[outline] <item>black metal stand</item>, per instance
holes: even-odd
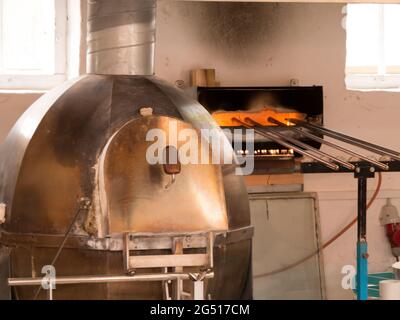
[[[388,165],[389,169],[385,171],[375,167],[364,161],[359,162],[350,162],[356,166],[354,173],[354,177],[358,180],[357,217],[357,271],[356,282],[357,296],[358,300],[368,300],[368,260],[367,229],[367,182],[369,178],[375,178],[375,172],[395,172],[400,171],[400,161],[394,161],[384,162]],[[340,171],[333,171],[319,163],[313,162],[311,163],[305,163],[301,164],[301,172],[306,174],[315,173],[331,173],[335,172],[344,173],[352,172],[342,167]]]
[[[280,127],[285,128],[300,136],[306,137],[315,142],[327,145],[331,148],[347,154],[349,160],[344,160],[333,154],[328,153],[315,148],[301,140],[277,132],[250,118],[242,120],[235,118],[231,118],[247,128],[252,128],[258,133],[270,139],[287,148],[289,148],[302,155],[314,160],[313,162],[304,162],[300,165],[302,173],[354,172],[354,176],[358,181],[358,205],[357,228],[357,292],[359,301],[368,299],[368,253],[366,232],[367,188],[367,179],[374,177],[376,170],[387,172],[394,171],[400,171],[400,153],[396,151],[331,130],[313,122],[297,119],[285,119],[290,123],[284,123],[272,117],[268,117],[268,121]],[[322,138],[321,135],[362,149],[373,153],[379,156],[379,160],[361,153],[349,149]],[[362,160],[362,161],[351,162],[351,157]],[[385,158],[391,161],[384,161]]]
[[[375,168],[370,166],[363,166],[361,167],[357,167],[355,172],[354,177],[358,179],[358,198],[357,231],[357,275],[356,280],[357,296],[358,300],[368,300],[368,255],[367,232],[367,179],[375,177]]]

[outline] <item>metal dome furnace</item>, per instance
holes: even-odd
[[[230,299],[251,298],[251,229],[247,192],[241,177],[235,174],[236,165],[194,164],[171,165],[149,164],[146,160],[146,150],[151,142],[145,140],[149,129],[162,129],[168,132],[170,122],[176,123],[178,130],[212,128],[220,130],[206,110],[198,103],[187,98],[176,88],[153,76],[155,21],[155,0],[112,0],[89,1],[88,34],[89,74],[55,89],[42,97],[27,110],[15,125],[1,149],[0,160],[0,201],[5,209],[4,223],[0,225],[1,261],[2,273],[21,280],[12,290],[4,283],[0,283],[2,296],[24,299],[45,298],[46,291],[38,289],[44,265],[54,265],[56,272],[56,291],[49,290],[58,299],[134,299],[193,298]],[[168,146],[179,148],[179,144],[166,141]]]

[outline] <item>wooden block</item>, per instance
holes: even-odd
[[[215,87],[216,79],[216,73],[215,69],[207,69],[205,70],[206,74],[206,78],[207,86],[210,87]]]
[[[200,86],[203,87],[215,87],[216,85],[216,81],[215,77],[216,73],[215,69],[196,69],[191,71],[191,86],[196,87]]]
[[[207,80],[206,73],[204,69],[196,69],[191,71],[191,86],[196,87],[206,87],[207,85]]]

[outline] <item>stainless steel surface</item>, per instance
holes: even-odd
[[[239,235],[218,243],[207,258],[212,270],[213,279],[207,279],[205,286],[206,294],[214,299],[232,299],[251,298],[251,237],[234,232],[250,226],[250,215],[246,189],[242,178],[235,173],[237,165],[182,165],[172,185],[161,164],[148,165],[144,152],[149,144],[144,140],[146,131],[155,128],[169,130],[165,125],[176,120],[180,129],[216,129],[226,153],[234,154],[229,142],[207,111],[198,103],[184,96],[178,89],[152,76],[154,72],[155,22],[156,0],[97,0],[88,2],[88,75],[64,85],[43,96],[21,117],[3,144],[0,156],[0,203],[6,203],[5,223],[0,231],[0,242],[7,247],[13,247],[10,258],[12,266],[11,277],[16,278],[36,277],[34,285],[41,284],[41,268],[51,262],[74,216],[76,200],[83,197],[91,199],[91,208],[76,220],[55,265],[58,280],[72,283],[51,292],[55,299],[162,299],[166,294],[164,283],[171,274],[160,274],[161,265],[154,268],[145,265],[133,277],[111,275],[125,273],[128,261],[123,253],[132,249],[140,256],[149,247],[153,256],[172,253],[165,239],[172,231],[192,236],[194,231],[218,230],[229,236],[232,231]],[[141,248],[130,242],[123,245],[124,233],[138,235],[144,232],[150,237],[161,236],[162,241],[145,241]],[[35,287],[15,287],[15,296],[19,299],[32,299],[35,295]],[[200,243],[189,244],[189,237],[181,242],[181,253],[191,249],[190,255],[202,255]],[[199,266],[174,268],[183,272],[176,282],[181,285]],[[175,296],[185,294],[183,286]],[[39,298],[47,297],[42,290]]]
[[[209,113],[197,102],[193,102],[193,100],[185,95],[179,90],[165,82],[157,82],[158,88],[173,102],[183,119],[185,121],[192,124],[195,128],[200,129],[216,130],[219,134],[220,144],[222,147],[221,158],[225,157],[224,152],[231,153],[232,148],[230,143],[223,132]],[[246,188],[241,176],[235,173],[239,168],[234,164],[222,164],[223,181],[227,206],[229,212],[235,212],[235,214],[229,214],[229,228],[240,228],[250,225],[250,220],[249,207]],[[245,213],[240,215],[240,212]]]
[[[298,134],[302,135],[322,144],[324,144],[335,149],[348,154],[352,156],[360,159],[370,163],[385,170],[389,167],[385,164],[358,153],[348,149],[335,144],[329,141],[323,139],[311,133],[304,130],[304,128],[300,129],[296,127],[291,126],[287,126],[283,123],[275,119],[272,118],[268,120],[278,125],[283,127],[283,126],[298,133]]]
[[[0,203],[0,225],[4,223],[5,221],[5,220],[6,204],[2,203]]]
[[[90,199],[86,198],[81,198],[77,207],[76,212],[66,231],[64,236],[63,239],[59,245],[55,254],[51,261],[50,266],[54,266],[56,263],[71,233],[71,232],[79,217],[84,211],[88,212],[87,211],[90,207],[91,203]],[[50,282],[48,285],[52,288],[48,291],[49,299],[52,300],[53,296],[52,291],[53,285],[50,278]],[[36,300],[41,291],[42,287],[43,286],[39,286],[37,289],[36,294],[35,292],[34,300]]]
[[[154,75],[155,28],[156,0],[97,0],[95,1],[88,1],[88,28],[87,45],[88,73],[97,74],[124,75]]]
[[[214,240],[215,245],[219,247],[222,247],[228,244],[231,244],[247,240],[251,240],[254,234],[254,227],[252,226],[247,226],[249,227],[245,227],[231,230],[228,232],[221,234],[217,235]]]
[[[337,132],[306,121],[295,119],[287,119],[291,122],[309,129],[316,132],[329,136],[340,141],[348,143],[381,155],[386,155],[390,157],[395,160],[400,160],[400,154],[397,152],[374,144]]]
[[[89,211],[78,219],[56,264],[57,276],[83,276],[89,274],[121,274],[125,271],[122,262],[122,237],[110,233],[109,224],[114,218],[108,214],[124,217],[115,210],[104,210],[100,200],[113,198],[109,193],[115,190],[100,187],[101,157],[114,148],[118,155],[117,148],[111,142],[126,130],[137,134],[134,124],[158,123],[159,119],[177,119],[183,127],[204,128],[218,128],[201,105],[183,96],[181,92],[155,77],[87,75],[44,96],[27,111],[12,130],[3,146],[0,156],[0,202],[7,204],[6,220],[0,233],[1,240],[14,247],[11,256],[11,277],[29,277],[33,274],[40,276],[41,267],[50,263],[75,213],[76,200],[86,196],[93,201]],[[232,230],[248,227],[250,222],[247,194],[242,178],[235,174],[236,165],[228,165],[217,168],[212,164],[209,168],[197,169],[204,174],[208,171],[210,181],[205,185],[199,177],[198,183],[202,188],[196,188],[196,178],[192,182],[191,188],[187,188],[185,197],[178,201],[174,197],[170,198],[177,212],[183,213],[185,207],[190,210],[202,207],[201,216],[192,221],[192,230],[211,223],[202,221],[209,214],[220,218],[225,206],[227,229]],[[251,297],[249,278],[250,273],[251,239],[238,237],[236,241],[222,244],[214,248],[214,279],[207,280],[206,291],[215,299],[235,299]],[[62,286],[54,291],[54,299],[162,299],[164,290],[159,283],[127,283],[97,284]],[[152,211],[142,213],[143,221],[150,221],[156,234],[170,229],[156,222],[160,216]],[[164,175],[162,168],[155,166],[155,175],[149,176],[155,188],[146,187],[147,193],[143,196],[152,197]],[[125,179],[125,185],[130,185],[130,179],[146,184],[146,180],[136,177],[145,173],[141,171],[135,175],[122,170],[118,179]],[[19,299],[32,299],[35,288],[18,287],[16,292]],[[176,182],[169,191],[185,180],[184,174],[197,175],[182,164],[182,173],[178,174]],[[153,115],[145,121],[139,110],[143,107],[152,107]],[[121,230],[136,232],[128,214]],[[138,160],[137,155],[129,150],[120,154],[127,161]],[[142,192],[132,184],[132,188],[120,189],[130,199],[135,199],[134,195],[126,191]],[[209,199],[220,202],[217,213],[207,205]],[[121,149],[133,147],[135,142],[116,139],[122,142]],[[151,268],[142,270],[146,273],[160,272]],[[154,254],[165,254],[164,249],[156,249]],[[188,201],[192,204],[197,203],[198,207],[186,206]],[[128,168],[136,169],[131,163],[126,163]],[[46,298],[43,291],[39,298]],[[104,156],[111,161],[113,157]]]
[[[202,281],[194,281],[194,287],[193,300],[204,300],[204,282]]]
[[[322,157],[323,157],[327,158],[337,163],[350,170],[354,170],[355,166],[334,156],[332,156],[315,148],[304,143],[296,139],[289,136],[286,136],[282,134],[277,131],[274,131],[273,134],[294,144],[308,151],[310,151]],[[247,121],[253,124],[254,125],[258,126],[259,129],[263,130],[267,130],[267,128],[263,128],[263,126],[259,123],[249,118],[244,120]]]
[[[233,118],[243,126],[247,128],[253,129],[258,133],[267,137],[281,145],[287,148],[292,149],[296,152],[302,155],[307,156],[325,165],[329,168],[336,171],[339,170],[339,166],[335,164],[320,157],[314,155],[306,150],[302,149],[301,148],[287,142],[281,138],[273,134],[274,133],[264,131],[256,127],[251,126],[248,124],[236,118]]]
[[[142,268],[155,268],[160,267],[164,268],[171,267],[177,268],[182,267],[201,267],[202,270],[213,269],[213,258],[214,238],[215,236],[213,232],[209,232],[203,235],[205,241],[204,246],[200,247],[206,252],[188,253],[184,251],[183,243],[185,238],[190,237],[187,233],[171,235],[171,245],[170,249],[172,254],[153,255],[149,254],[142,255],[138,254],[130,254],[138,251],[137,247],[133,250],[130,249],[130,242],[138,243],[142,242],[142,238],[131,234],[125,234],[124,239],[124,248],[123,252],[124,258],[124,265],[127,272]],[[159,236],[155,235],[156,239]]]
[[[131,276],[123,275],[110,275],[88,276],[78,276],[80,277],[68,276],[56,277],[54,280],[56,285],[88,284],[111,283],[138,282],[159,281],[178,280],[176,279],[185,280],[191,280],[192,278],[190,273],[155,273],[150,274],[139,274]],[[9,278],[8,281],[8,285],[13,286],[36,286],[42,284],[43,278]],[[210,272],[205,275],[206,279],[212,278],[215,274],[212,272]]]
[[[146,157],[146,153],[154,142],[145,140],[149,130],[162,130],[166,133],[170,131],[171,125],[179,133],[185,130],[194,130],[193,126],[180,120],[169,117],[152,115],[129,121],[113,135],[103,152],[105,154],[100,163],[100,179],[105,180],[99,182],[100,186],[104,186],[104,190],[99,193],[105,219],[108,224],[106,234],[129,232],[190,232],[214,230],[228,230],[228,225],[221,169],[220,165],[212,165],[211,150],[209,152],[208,164],[188,164],[182,165],[181,173],[177,175],[175,183],[168,188],[164,187],[169,183],[170,176],[165,174],[162,164],[149,164]],[[175,145],[176,149],[182,148],[188,141],[175,141],[166,135],[165,146]],[[201,134],[197,130],[197,153],[201,154],[203,147],[200,140]]]
[[[67,82],[52,90],[46,94],[41,96],[30,108],[26,110],[13,127],[5,140],[0,146],[0,195],[1,201],[7,205],[6,212],[6,220],[12,210],[12,201],[17,183],[20,169],[27,147],[43,118],[56,101],[60,99],[64,93],[73,87],[81,79],[79,78]],[[82,102],[85,104],[90,97],[82,98]]]
[[[302,149],[292,144],[290,144],[283,139],[278,136],[263,131],[259,129],[255,129],[257,132],[265,134],[266,136],[270,138],[274,141],[283,146],[294,150],[296,152],[303,155],[303,156],[307,156],[317,161],[322,163],[331,169],[337,171],[339,170],[339,166],[335,164],[320,157],[316,156],[309,151],[307,150]]]
[[[123,243],[123,234],[109,235],[105,238],[93,238],[89,239],[85,236],[80,236],[74,235],[68,237],[64,247],[69,249],[76,248],[83,248],[89,250],[96,250],[119,251],[124,250]],[[5,245],[11,245],[16,244],[22,246],[32,245],[43,248],[58,248],[63,240],[64,235],[23,234],[18,234],[2,232],[0,234],[0,242]],[[139,233],[131,234],[133,241],[128,241],[129,250],[163,250],[172,248],[173,234],[165,234],[149,233],[143,234]],[[227,230],[226,232],[216,233],[215,242],[218,246],[223,246],[232,243],[245,240],[251,240],[253,233],[253,226],[249,226],[240,228]],[[182,242],[183,249],[197,249],[205,247],[207,239],[200,233],[187,233]],[[135,240],[140,237],[140,241]]]
[[[7,248],[2,248],[0,245],[0,300],[7,300],[11,299],[11,289],[7,284],[7,279],[10,275],[10,250]]]
[[[140,268],[148,268],[171,267],[186,267],[205,266],[209,263],[208,255],[202,254],[183,254],[179,255],[154,255],[132,256],[129,259],[129,267],[133,269]]]

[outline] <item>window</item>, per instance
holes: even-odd
[[[65,81],[68,77],[69,67],[67,63],[71,42],[68,37],[69,20],[76,21],[76,19],[68,19],[68,5],[71,0],[0,0],[0,89],[29,89],[44,90],[49,89]]]
[[[347,49],[346,58],[346,86],[350,89],[400,89],[400,5],[396,4],[347,4],[346,30],[347,34],[346,45]]]

